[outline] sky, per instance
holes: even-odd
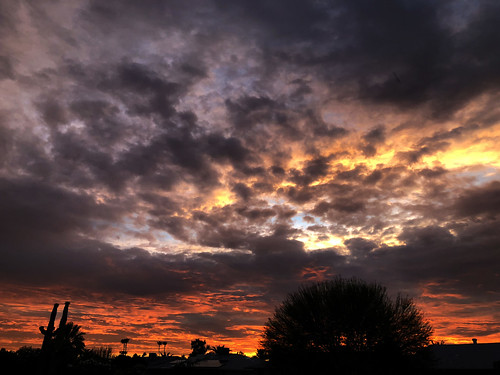
[[[391,295],[410,295],[434,327],[433,340],[451,343],[500,342],[500,76],[500,3],[496,1],[199,0],[179,1],[86,0],[0,1],[0,345],[12,351],[24,345],[40,347],[42,339],[37,326],[46,325],[53,304],[71,301],[68,319],[82,326],[88,347],[112,346],[117,354],[121,338],[130,338],[129,352],[155,352],[158,340],[168,341],[167,352],[187,355],[195,338],[250,354],[258,349],[263,326],[283,298],[300,286],[341,275],[384,284]]]

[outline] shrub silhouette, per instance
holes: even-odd
[[[385,288],[377,284],[369,284],[361,280],[337,278],[333,280],[317,283],[307,287],[302,287],[296,292],[288,295],[265,325],[262,343],[261,357],[268,355],[274,364],[302,371],[302,367],[342,371],[346,373],[359,373],[381,371],[385,372],[391,369],[415,368],[425,348],[430,342],[431,327],[410,298],[398,295],[394,300],[389,297]]]

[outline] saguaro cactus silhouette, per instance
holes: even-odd
[[[47,328],[45,328],[42,326],[38,327],[40,331],[44,337],[42,345],[42,351],[45,351],[50,350],[51,345],[54,334],[55,326],[54,324],[57,311],[59,304],[55,303],[52,310]],[[65,306],[66,313],[67,315],[67,305],[69,305],[68,301]]]
[[[64,307],[62,316],[60,320],[59,327],[60,328],[64,327],[66,325],[68,316],[68,311],[70,302],[65,302],[65,306]]]
[[[80,326],[67,322],[68,318],[68,311],[70,302],[65,302],[64,309],[57,329],[55,329],[55,320],[59,304],[55,303],[50,316],[49,322],[46,328],[42,326],[38,328],[44,337],[42,345],[42,363],[41,374],[47,374],[64,373],[65,369],[70,363],[74,362],[83,351],[85,345],[83,337],[84,333],[80,332]]]

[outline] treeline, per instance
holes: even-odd
[[[50,368],[46,367],[47,359],[41,348],[33,348],[28,346],[24,346],[15,351],[8,351],[4,348],[0,349],[0,366],[4,374],[36,375],[53,374],[66,374],[70,375],[91,374],[101,375],[102,374],[113,374],[112,349],[107,347],[88,349],[83,349],[76,357],[68,358],[64,358],[60,356],[57,358],[49,358],[53,361],[55,361],[60,365]]]

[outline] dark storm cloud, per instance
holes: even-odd
[[[85,194],[81,195],[30,180],[8,181],[1,179],[0,188],[2,197],[0,213],[2,254],[0,265],[3,282],[25,285],[78,288],[97,291],[120,292],[137,295],[144,295],[192,290],[198,285],[207,283],[212,287],[221,284],[212,265],[201,258],[192,258],[187,262],[183,256],[153,255],[143,250],[134,248],[121,250],[103,242],[89,239],[98,232],[96,228],[115,222],[121,212],[121,208],[100,205],[95,202],[92,197]],[[188,280],[179,276],[187,270],[194,272]]]
[[[76,61],[66,61],[65,70],[68,79],[73,80],[85,91],[81,92],[72,108],[77,115],[89,120],[100,119],[112,115],[109,111],[117,108],[105,101],[82,99],[86,94],[92,94],[96,97],[102,97],[107,94],[115,103],[118,99],[125,105],[128,113],[143,116],[155,116],[159,120],[167,121],[178,112],[174,107],[191,86],[196,82],[204,77],[204,68],[201,66],[196,69],[186,69],[187,65],[191,63],[183,59],[181,63],[171,64],[166,66],[160,62],[145,64],[123,59],[118,62],[105,60],[86,65]]]
[[[243,330],[236,330],[231,326],[232,324],[239,325],[253,326],[262,324],[262,319],[256,319],[248,314],[244,314],[232,312],[225,312],[219,311],[212,314],[192,313],[187,313],[174,317],[179,320],[180,328],[194,335],[203,336],[220,335],[222,334],[231,337],[246,337],[248,333]],[[213,345],[212,341],[206,344]]]
[[[217,209],[213,209],[209,214],[204,212],[198,211],[193,213],[193,219],[195,222],[190,225],[197,231],[197,236],[199,243],[207,246],[216,247],[222,247],[232,249],[237,249],[256,250],[263,248],[257,244],[265,242],[264,238],[271,240],[273,237],[278,242],[288,243],[286,237],[294,234],[298,231],[289,224],[289,220],[298,212],[278,206],[264,208],[254,207],[249,207],[244,204],[237,205],[230,205]],[[264,226],[275,234],[271,237],[263,237],[260,233],[262,229],[258,226]],[[289,244],[298,245],[297,241],[291,241]]]
[[[251,96],[245,96],[234,100],[226,99],[226,106],[229,118],[235,128],[236,134],[241,134],[246,138],[247,142],[258,146],[258,142],[263,142],[263,136],[271,137],[273,132],[279,131],[291,139],[297,139],[301,134],[294,124],[294,117],[293,112],[287,111],[284,104],[264,96],[257,97]]]
[[[219,269],[224,269],[225,281],[246,280],[251,281],[265,288],[265,298],[270,298],[274,304],[293,288],[304,282],[303,273],[305,269],[313,269],[317,267],[327,267],[332,274],[348,269],[345,264],[345,258],[330,250],[319,250],[311,252],[305,252],[303,244],[298,241],[290,240],[280,234],[275,234],[267,237],[253,237],[248,239],[251,254],[234,252],[222,254],[203,254],[207,258],[217,262]]]
[[[52,128],[53,150],[59,169],[69,168],[74,169],[74,184],[90,184],[92,179],[106,184],[113,190],[120,190],[131,176],[140,176],[142,183],[170,187],[180,180],[195,180],[200,187],[217,184],[217,174],[210,165],[209,159],[222,163],[227,162],[246,175],[261,173],[261,169],[247,165],[254,158],[238,138],[225,136],[205,130],[197,124],[197,117],[191,112],[178,112],[174,106],[192,83],[204,75],[200,71],[180,66],[185,74],[176,77],[181,83],[170,81],[145,65],[124,62],[118,65],[115,73],[102,74],[103,67],[82,76],[74,76],[85,86],[99,88],[98,94],[112,95],[109,100],[88,100],[76,99],[66,108],[53,97],[37,104],[44,121]],[[145,118],[150,116],[158,121],[155,132],[159,133],[148,142],[137,145],[131,144],[113,160],[109,154],[109,147],[127,140],[127,135],[136,137],[141,130],[123,122],[116,104],[111,104],[111,100],[122,102],[128,113]],[[69,122],[72,116],[84,122],[85,126],[80,133],[61,131],[53,127]]]
[[[377,144],[385,141],[386,137],[385,132],[385,127],[383,126],[378,126],[372,129],[364,135],[362,136],[363,140],[369,143],[373,143]]]
[[[137,248],[119,249],[102,242],[83,238],[77,233],[92,233],[94,220],[109,220],[109,208],[105,211],[90,198],[28,181],[9,182],[2,181],[2,196],[9,198],[2,201],[2,257],[0,262],[2,282],[10,284],[73,288],[104,293],[121,293],[139,296],[172,295],[185,293],[226,289],[243,283],[262,293],[262,288],[266,289],[264,301],[272,305],[281,299],[283,295],[307,280],[318,267],[326,270],[326,275],[356,276],[390,285],[392,289],[416,294],[415,285],[422,283],[439,283],[433,288],[443,293],[458,293],[469,301],[498,299],[498,275],[494,270],[499,239],[497,220],[453,226],[454,234],[446,227],[406,228],[399,237],[406,245],[391,247],[378,247],[371,241],[361,238],[353,238],[345,242],[353,257],[341,255],[333,249],[306,251],[301,242],[289,239],[296,229],[286,225],[275,226],[275,233],[269,236],[260,236],[253,232],[229,228],[223,233],[223,219],[219,218],[219,229],[213,231],[214,220],[209,226],[216,235],[220,236],[218,246],[225,245],[233,249],[242,245],[250,251],[234,251],[223,253],[153,254]],[[211,318],[186,314],[184,318],[185,328],[197,333],[202,321]],[[486,199],[497,186],[493,183],[487,189],[469,192],[458,200],[459,204],[475,194],[483,194]],[[254,220],[273,215],[273,211],[254,213],[239,210],[241,214]],[[217,324],[219,313],[214,318],[213,332],[224,333],[227,326]],[[229,243],[231,235],[237,242]],[[32,241],[25,237],[28,232]],[[166,205],[173,208],[167,200]]]
[[[420,139],[414,146],[414,150],[402,152],[399,152],[397,156],[403,161],[411,163],[415,163],[421,160],[422,156],[431,155],[439,151],[443,151],[449,149],[453,141],[458,141],[462,140],[467,136],[471,136],[473,132],[484,127],[474,123],[458,127],[445,131],[440,131],[436,132],[431,136]]]
[[[313,93],[312,89],[307,82],[301,79],[297,79],[293,81],[290,83],[296,85],[296,88],[290,96],[290,99],[294,102],[299,102],[299,103],[305,100],[307,95],[309,95]]]
[[[294,203],[303,204],[310,201],[315,197],[313,193],[313,189],[306,187],[300,188],[298,189],[294,187],[289,187],[291,188],[286,189],[286,195],[290,201]]]
[[[18,12],[21,5],[17,2],[2,2],[0,5],[0,33],[8,35],[13,32],[17,32],[17,28],[18,24],[16,21],[18,20]]]
[[[322,201],[318,202],[310,212],[318,216],[328,215],[333,210],[344,213],[355,213],[364,209],[365,205],[361,197],[344,196],[346,197],[339,197],[332,200],[334,201]]]
[[[377,151],[376,146],[384,142],[386,138],[385,131],[385,127],[381,126],[377,126],[362,136],[363,142],[360,148],[365,156],[370,157],[375,155]]]
[[[103,292],[116,292],[139,295],[167,294],[225,287],[250,280],[266,284],[269,277],[285,280],[291,278],[298,280],[302,265],[310,261],[300,242],[286,239],[290,228],[277,228],[274,236],[264,237],[241,235],[254,255],[236,252],[226,255],[205,253],[184,255],[151,254],[138,248],[118,249],[109,244],[83,237],[81,234],[92,235],[95,226],[102,225],[103,220],[116,220],[110,213],[110,208],[101,207],[88,196],[82,196],[29,181],[8,182],[3,180],[1,186],[2,194],[6,199],[2,201],[2,258],[1,265],[2,282],[53,287],[81,288]],[[176,235],[175,223],[168,230]]]
[[[494,181],[484,186],[467,190],[459,197],[455,203],[455,207],[459,215],[468,216],[478,216],[485,215],[495,217],[500,214],[500,181]]]
[[[3,79],[10,79],[14,78],[14,70],[11,62],[8,56],[0,56],[0,80]]]
[[[419,162],[424,156],[431,155],[438,151],[446,149],[449,145],[446,143],[442,143],[431,147],[424,146],[419,148],[415,150],[409,151],[397,152],[397,156],[401,161],[406,162],[412,164]]]
[[[7,128],[2,126],[3,125],[2,123],[4,119],[0,115],[0,167],[2,167],[6,161],[9,153],[12,148],[12,132],[8,129]]]
[[[53,99],[49,99],[41,103],[38,104],[39,110],[45,123],[50,126],[53,127],[67,122],[67,116],[64,109],[58,102]]]
[[[195,181],[200,188],[216,185],[218,181],[218,176],[212,165],[211,161],[224,164],[228,162],[236,169],[248,173],[248,162],[252,161],[249,151],[241,143],[239,139],[231,137],[225,137],[216,133],[206,133],[193,122],[186,124],[181,120],[166,130],[166,134],[162,134],[156,137],[148,144],[133,147],[122,155],[121,159],[117,164],[120,169],[127,170],[131,173],[139,175],[148,175],[161,173],[162,169],[167,169],[164,173],[171,178],[171,184],[180,179]],[[179,167],[183,169],[183,174],[174,171]]]
[[[149,220],[149,224],[154,228],[160,229],[166,231],[175,238],[179,240],[189,242],[190,238],[189,225],[190,224],[188,220],[182,217],[174,216],[164,215],[162,211],[158,212],[152,211],[148,211],[151,213],[156,213],[153,219]]]
[[[419,173],[419,175],[423,176],[429,179],[433,179],[438,178],[442,176],[447,173],[447,170],[441,167],[431,168],[426,168],[422,169]]]
[[[279,109],[277,103],[266,97],[244,97],[234,102],[229,99],[226,103],[230,117],[233,121],[235,126],[239,128],[249,128],[260,123],[272,123],[278,116],[277,110]]]
[[[197,18],[192,16],[192,9],[196,8],[201,10],[205,9],[203,1],[194,0],[188,4],[184,2],[177,1],[166,3],[149,0],[144,1],[139,4],[132,0],[128,0],[122,1],[114,0],[103,3],[97,0],[92,0],[82,13],[83,18],[87,18],[89,22],[101,28],[103,32],[114,32],[132,26],[137,26],[146,21],[157,27],[168,28],[180,28],[188,30],[194,28],[198,25]]]
[[[59,237],[67,239],[80,234],[92,234],[94,230],[94,221],[108,221],[118,219],[122,209],[115,206],[98,204],[91,195],[85,193],[79,194],[31,179],[21,179],[9,180],[2,178],[0,184],[1,205],[0,228],[2,232],[2,240],[6,243],[26,242],[34,244],[46,241],[51,241]]]
[[[75,100],[70,106],[72,113],[79,119],[85,122],[86,126],[86,131],[92,141],[98,143],[104,147],[112,145],[122,140],[126,133],[125,128],[118,120],[118,108],[114,105],[104,100]],[[57,116],[58,119],[63,116]]]
[[[38,164],[45,159],[53,158],[49,171],[54,181],[81,187],[86,187],[103,184],[115,191],[121,190],[133,175],[140,175],[146,184],[171,185],[179,180],[179,173],[172,170],[173,164],[189,171],[201,169],[205,171],[198,176],[203,181],[216,181],[216,176],[209,166],[204,162],[192,133],[197,129],[196,116],[185,112],[177,112],[173,106],[191,83],[192,72],[179,76],[181,83],[172,82],[145,65],[123,62],[117,65],[108,64],[85,66],[74,62],[66,66],[67,76],[61,76],[79,84],[80,92],[76,93],[70,90],[59,93],[52,91],[35,102],[41,117],[50,129],[51,156],[40,149],[33,156]],[[145,129],[130,122],[121,112],[119,105],[127,109],[128,113],[138,115],[144,120],[150,116],[162,121],[149,129],[150,134],[144,134]],[[36,161],[25,162],[27,155],[20,155],[18,161],[22,169]],[[76,120],[84,125],[77,128],[67,126]],[[25,150],[35,151],[40,145],[26,145]],[[170,161],[169,165],[158,167],[159,163],[165,160]],[[85,96],[93,96],[100,99],[86,99]]]
[[[376,275],[388,285],[398,285],[402,289],[406,289],[417,283],[436,283],[435,288],[439,289],[441,293],[453,293],[464,296],[470,300],[494,300],[500,293],[497,273],[493,271],[492,264],[497,262],[497,248],[499,239],[493,228],[498,222],[493,223],[473,225],[474,229],[469,227],[455,228],[457,235],[452,235],[448,229],[443,227],[409,228],[405,229],[399,238],[407,244],[399,247],[380,248],[368,253],[367,257],[361,259],[361,263],[369,267],[364,268],[367,275]],[[484,231],[481,236],[469,236],[468,232],[480,229]]]
[[[184,292],[191,291],[206,281],[206,277],[195,276],[196,270],[201,265],[195,266],[196,262],[191,262],[187,267],[183,266],[183,260],[172,261],[172,257],[164,255],[153,255],[141,249],[118,249],[104,243],[76,239],[71,242],[51,243],[49,247],[43,246],[35,250],[16,244],[5,249],[2,265],[2,282],[10,284],[14,278],[17,285],[35,285],[57,289],[62,287],[77,290],[83,290],[106,293],[123,293],[131,295],[143,296]],[[187,279],[179,276],[187,270],[194,272],[192,276]]]
[[[243,146],[241,141],[239,138],[231,137],[225,137],[219,134],[211,133],[206,138],[206,153],[214,159],[214,160],[223,161],[227,160],[237,169],[245,170],[246,162],[251,160],[252,158],[248,149]]]
[[[87,188],[96,185],[105,184],[114,190],[120,189],[123,185],[123,178],[118,178],[119,174],[113,169],[113,161],[111,155],[107,152],[98,148],[95,144],[88,142],[81,135],[71,132],[55,132],[52,137],[53,155],[55,163],[51,163],[52,171],[55,180],[60,179],[60,181],[70,185]]]
[[[146,192],[138,195],[144,201],[149,203],[152,207],[150,211],[153,217],[162,215],[167,214],[172,214],[176,212],[180,212],[181,207],[178,203],[173,201],[171,198],[162,195]]]
[[[307,132],[312,131],[314,136],[321,137],[326,137],[334,139],[343,137],[348,134],[348,130],[342,127],[331,124],[325,123],[318,114],[313,111],[309,109],[306,111],[304,116],[307,121],[308,127]]]
[[[447,131],[440,131],[435,133],[430,137],[424,138],[419,141],[419,145],[440,144],[441,142],[455,139],[459,139],[464,137],[478,129],[481,128],[478,124],[474,123],[463,126],[457,127]]]
[[[498,276],[490,272],[492,265],[491,256],[498,240],[497,235],[489,240],[472,238],[458,242],[443,228],[425,228],[411,232],[407,232],[401,237],[407,241],[406,246],[368,251],[374,246],[366,240],[351,240],[348,245],[359,250],[357,262],[347,265],[343,257],[330,250],[304,252],[300,244],[277,236],[252,240],[254,255],[243,253],[214,254],[206,253],[200,258],[189,258],[167,255],[152,255],[140,249],[118,250],[102,243],[86,241],[78,244],[66,245],[64,250],[53,246],[40,252],[29,252],[18,246],[12,252],[8,250],[4,253],[2,271],[3,281],[51,286],[56,286],[61,283],[68,287],[83,287],[98,291],[109,291],[138,295],[165,294],[226,287],[251,280],[257,285],[265,285],[271,276],[275,286],[267,285],[272,293],[285,293],[292,284],[303,282],[299,273],[306,267],[329,267],[331,274],[355,274],[370,279],[375,278],[396,288],[407,288],[417,282],[449,280],[448,285],[444,284],[440,288],[449,291],[453,290],[471,298],[484,298],[484,294],[500,292],[495,287]],[[39,265],[51,265],[48,269]]]
[[[118,67],[117,75],[109,80],[105,79],[101,86],[106,90],[112,90],[115,95],[120,95],[128,106],[128,110],[131,114],[146,115],[152,115],[156,114],[165,119],[169,119],[176,112],[173,106],[178,100],[182,87],[179,83],[169,81],[164,79],[144,65],[135,63],[125,63]],[[131,100],[121,94],[127,92],[133,92],[136,96]]]
[[[338,84],[343,83],[361,99],[379,103],[391,103],[406,108],[428,104],[436,116],[450,114],[469,100],[483,92],[495,89],[500,84],[499,54],[496,47],[498,43],[498,3],[490,1],[479,1],[473,7],[461,2],[433,2],[424,0],[411,2],[395,1],[376,3],[369,1],[352,2],[348,1],[310,2],[304,1],[245,2],[217,3],[223,12],[228,12],[246,28],[255,30],[262,48],[273,57],[269,57],[269,64],[277,65],[273,59],[304,68],[311,67],[311,72]]]
[[[323,157],[319,157],[312,160],[308,161],[302,171],[298,171],[294,169],[290,170],[291,175],[290,180],[296,184],[300,186],[304,186],[308,185],[319,178],[326,176],[329,172],[330,167],[329,164],[331,158]]]
[[[365,168],[361,165],[359,165],[354,168],[350,170],[342,171],[338,172],[336,176],[336,179],[343,181],[354,181],[359,180],[361,175]]]
[[[368,253],[377,247],[376,243],[370,241],[363,238],[352,238],[345,241],[345,245],[350,251],[353,256],[358,257],[364,257],[368,255]]]
[[[253,222],[265,221],[276,215],[276,214],[275,210],[269,208],[265,209],[253,208],[241,207],[243,208],[237,209],[238,214],[252,221]]]
[[[333,202],[332,207],[333,208],[338,211],[350,213],[357,212],[364,209],[364,203],[359,201],[347,201],[343,199],[338,199]]]
[[[74,141],[59,141],[62,148],[67,142],[70,148],[81,149],[83,162],[90,166],[91,173],[99,180],[108,180],[107,185],[117,190],[131,173],[141,175],[144,183],[171,186],[181,179],[181,175],[169,166],[162,163],[165,159],[193,175],[200,170],[207,171],[198,179],[203,186],[217,184],[217,175],[204,160],[203,148],[211,158],[221,161],[227,160],[245,175],[254,175],[262,171],[247,165],[249,151],[247,147],[258,147],[264,137],[273,138],[268,126],[261,129],[260,125],[272,125],[284,129],[285,133],[295,138],[303,133],[296,128],[294,114],[291,118],[283,104],[266,96],[242,96],[237,99],[226,99],[226,105],[229,117],[237,129],[245,129],[245,134],[230,137],[208,134],[200,148],[201,139],[195,138],[192,133],[198,131],[195,120],[186,120],[179,131],[174,117],[181,116],[174,107],[190,85],[206,76],[206,67],[195,59],[172,66],[172,77],[161,76],[153,67],[124,60],[110,73],[95,75],[85,73],[84,77],[94,77],[88,83],[122,101],[130,114],[157,117],[166,123],[162,124],[171,137],[158,138],[149,145],[130,148],[130,152],[122,154],[118,162],[112,162],[104,155],[93,157],[84,153],[84,144],[79,145]],[[281,40],[294,43],[321,47],[316,50],[327,58],[322,62],[320,58],[310,62],[319,67],[318,72],[327,72],[336,77],[336,70],[327,66],[339,66],[342,74],[358,67],[345,68],[350,60],[362,61],[360,57],[373,55],[377,62],[372,73],[377,74],[377,67],[389,56],[394,57],[393,50],[397,46],[402,52],[398,64],[409,64],[409,68],[419,70],[413,56],[432,52],[433,45],[424,41],[430,39],[436,44],[441,40],[433,37],[445,35],[450,29],[438,25],[443,17],[440,6],[425,2],[410,6],[397,2],[376,6],[366,3],[355,4],[335,2],[321,4],[298,2],[281,10],[280,22],[269,23],[278,6],[261,3],[249,5],[243,1],[230,5],[216,4],[220,16],[228,12],[237,18],[246,15],[245,24],[252,23],[263,27],[254,36],[265,40],[262,30],[275,36],[276,43],[264,45],[268,51],[286,51],[288,47]],[[116,117],[116,108],[107,102],[78,100],[71,104],[72,113],[85,121],[88,137],[104,146],[118,140],[123,129]],[[112,6],[91,5],[90,11],[108,17],[119,25],[119,18],[129,17],[135,12],[138,17],[150,16],[155,20],[181,13],[180,19],[187,16],[183,6],[166,7],[151,3],[140,8],[127,3],[119,14]],[[416,162],[424,155],[429,155],[448,146],[441,134],[401,156],[404,161]],[[42,116],[48,124],[61,124],[67,117],[66,110],[54,99],[42,103]],[[325,124],[312,110],[305,115],[315,135],[345,135],[345,129]],[[362,151],[368,156],[376,154],[376,144],[383,142],[384,132],[381,126],[363,135]],[[339,29],[332,20],[338,16],[334,14],[353,15],[355,25],[349,28],[349,37],[341,38],[347,31]],[[346,41],[335,45],[342,51],[343,59],[333,58],[339,51],[331,50],[325,30],[338,34],[337,39]],[[297,203],[311,200],[308,191],[290,191],[289,196]],[[304,183],[319,175],[308,166],[303,173]],[[424,40],[413,44],[411,35],[417,35]],[[79,181],[88,181],[93,176],[78,176]],[[257,125],[261,134],[248,134]],[[432,83],[426,88],[417,88],[416,91],[432,90]],[[266,9],[266,17],[254,18]],[[301,33],[282,32],[293,28]],[[378,44],[377,49],[360,47]],[[292,63],[309,64],[292,58]],[[379,38],[385,42],[372,43]],[[477,26],[473,21],[466,26]],[[163,170],[157,174],[160,163]],[[95,149],[91,152],[98,155],[99,151]],[[483,8],[474,16],[479,17]],[[408,43],[402,42],[408,37]]]
[[[232,190],[242,199],[245,201],[249,201],[248,200],[252,195],[252,190],[246,185],[242,183],[238,183],[236,184],[235,184]]]
[[[415,225],[419,222],[424,223],[426,219],[435,222],[446,222],[452,215],[454,204],[447,183],[449,176],[448,172],[442,168],[427,168],[419,169],[401,166],[381,168],[372,171],[362,164],[347,171],[337,172],[336,181],[314,186],[314,190],[309,190],[311,197],[309,202],[314,202],[314,206],[306,212],[335,226],[329,229],[334,233],[346,235],[344,226],[354,226],[362,229],[363,233],[380,234],[389,231],[395,220],[402,225]],[[417,189],[422,199],[418,202],[411,202],[405,203],[405,197]],[[400,215],[394,216],[394,210],[407,214],[412,213],[413,219],[407,222]],[[390,199],[395,199],[399,202],[391,205]],[[294,191],[289,187],[290,192]]]
[[[380,181],[383,176],[382,172],[380,170],[376,169],[364,178],[364,183],[368,185],[372,185],[378,183],[376,182]]]

